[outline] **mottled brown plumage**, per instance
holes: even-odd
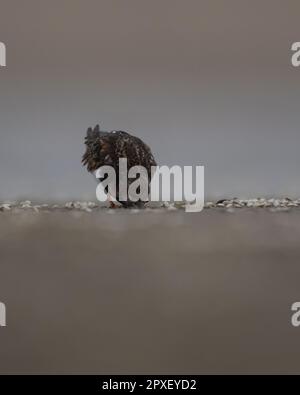
[[[101,131],[98,124],[94,129],[90,128],[87,130],[87,134],[85,138],[86,151],[82,159],[83,166],[86,166],[88,171],[92,173],[99,169],[100,167],[110,165],[115,169],[117,177],[117,194],[116,199],[118,200],[118,180],[119,158],[127,158],[127,165],[128,169],[134,166],[143,166],[147,170],[149,181],[151,181],[151,166],[156,166],[156,163],[150,149],[141,139],[123,131],[117,131],[109,132]],[[125,207],[131,207],[137,205],[142,206],[144,202],[122,202],[120,203]],[[128,185],[135,180],[128,179]]]

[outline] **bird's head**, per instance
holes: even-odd
[[[95,141],[100,135],[100,129],[99,125],[96,125],[94,129],[90,127],[91,128],[88,128],[85,139],[85,144],[87,144],[92,141]]]
[[[94,129],[90,127],[87,131],[85,139],[86,150],[82,158],[82,165],[87,166],[89,171],[91,170],[96,159],[97,153],[99,149],[100,143],[100,130],[99,125],[96,125]]]
[[[106,154],[106,150],[108,149],[108,145],[105,137],[106,133],[100,131],[99,125],[96,125],[94,129],[88,127],[87,133],[85,139],[86,150],[82,158],[82,165],[87,166],[87,170],[90,172],[97,170]]]

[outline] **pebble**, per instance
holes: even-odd
[[[78,201],[74,202],[68,202],[65,204],[65,208],[69,209],[73,209],[85,211],[90,213],[91,211],[92,213],[92,209],[98,207],[98,206],[96,203],[92,202],[83,202]]]
[[[11,205],[9,204],[5,203],[1,205],[0,206],[1,211],[7,211],[11,210]]]

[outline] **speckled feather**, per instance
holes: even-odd
[[[95,129],[89,128],[85,139],[86,151],[82,159],[83,166],[86,166],[88,171],[92,173],[102,166],[109,165],[115,169],[117,176],[117,186],[118,184],[118,180],[119,158],[127,158],[127,164],[128,168],[139,165],[145,167],[148,173],[149,183],[151,179],[151,166],[156,166],[156,162],[149,147],[140,139],[126,132],[122,131],[105,132],[100,130],[99,125],[94,128]],[[131,206],[135,204],[132,202],[122,202],[122,206]],[[135,180],[128,179],[128,184],[129,184]],[[138,202],[139,207],[142,202]],[[118,190],[117,192],[117,201],[118,199]]]

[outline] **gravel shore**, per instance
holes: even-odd
[[[67,211],[65,210],[74,211],[80,211],[91,212],[108,208],[104,204],[100,205],[94,202],[86,201],[72,201],[61,204],[37,204],[27,200],[28,201],[16,202],[8,201],[0,202],[0,212],[8,211],[12,211],[16,213],[26,210],[32,210],[37,213],[40,212]],[[267,199],[265,198],[243,199],[233,198],[235,199],[224,199],[213,202],[208,200],[205,204],[205,209],[214,209],[223,208],[232,211],[232,209],[251,208],[261,208],[288,210],[295,208],[300,207],[300,199],[280,198],[271,198]],[[162,209],[173,210],[180,209],[184,209],[185,207],[184,203],[163,203],[161,204],[148,204],[145,210]],[[133,209],[127,211],[131,212],[144,211],[142,210]]]

